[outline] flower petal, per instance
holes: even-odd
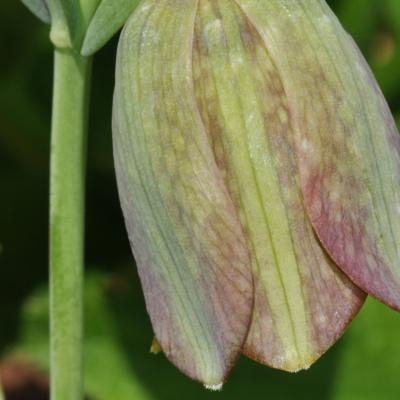
[[[301,178],[301,184],[307,210],[314,228],[325,248],[340,267],[359,287],[393,308],[400,310],[400,139],[389,109],[367,64],[357,48],[324,1],[271,1],[256,5],[256,1],[240,0],[244,8],[255,22],[279,68],[287,95],[295,133],[296,150]]]
[[[121,202],[129,235],[143,287],[147,306],[156,336],[164,352],[183,372],[211,387],[220,386],[240,352],[249,328],[253,302],[253,287],[249,254],[243,231],[236,211],[214,159],[196,104],[193,85],[191,50],[197,1],[185,0],[143,1],[125,27],[119,44],[114,109],[114,154]]]
[[[250,357],[277,368],[294,371],[308,367],[338,339],[363,303],[365,295],[347,279],[327,257],[315,236],[304,208],[294,153],[293,134],[287,100],[278,70],[261,37],[236,2],[229,0],[200,0],[196,23],[193,62],[196,94],[199,107],[219,167],[222,171],[241,218],[251,252],[255,287],[255,307],[251,329],[244,350]],[[269,15],[264,12],[264,18],[269,20]],[[271,2],[254,1],[259,4]]]

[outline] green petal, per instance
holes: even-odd
[[[113,119],[114,154],[121,202],[130,239],[142,282],[147,306],[156,336],[166,356],[189,376],[211,387],[220,387],[240,352],[248,331],[252,311],[253,289],[249,255],[243,231],[236,211],[215,161],[196,105],[192,76],[191,50],[197,1],[185,0],[143,1],[126,25],[119,44]]]
[[[279,1],[261,2],[241,0],[242,7],[255,23],[280,71],[292,116],[302,189],[308,213],[316,232],[327,251],[348,276],[361,288],[395,309],[400,310],[400,139],[388,106],[367,64],[351,38],[346,33],[324,1]]]
[[[195,42],[193,54],[197,97],[199,106],[218,165],[224,176],[241,218],[251,253],[255,286],[255,306],[251,329],[244,350],[247,355],[273,367],[291,371],[307,368],[338,339],[362,305],[365,295],[348,280],[327,257],[315,236],[304,208],[295,158],[290,112],[279,72],[260,35],[240,7],[230,0],[201,0],[196,21]],[[264,13],[265,19],[269,19],[268,14]]]

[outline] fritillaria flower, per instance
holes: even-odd
[[[214,389],[222,384],[241,352],[266,365],[288,371],[306,369],[337,341],[361,307],[367,292],[396,310],[400,309],[400,178],[399,139],[391,113],[363,57],[323,0],[144,0],[127,23],[119,43],[113,121],[115,162],[122,206],[155,335],[164,353],[182,372]]]

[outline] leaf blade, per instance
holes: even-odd
[[[97,9],[91,21],[87,30],[81,51],[81,54],[85,56],[90,56],[96,52],[107,43],[116,32],[120,29],[137,6],[140,0],[103,0]]]
[[[51,19],[49,11],[47,4],[45,0],[21,0],[24,5],[35,15],[42,21],[48,24],[50,23]]]

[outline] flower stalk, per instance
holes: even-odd
[[[5,396],[3,390],[2,391],[1,380],[0,383],[0,400],[5,400]]]
[[[91,56],[105,44],[124,23],[137,4],[139,0],[72,0],[68,1],[54,0],[22,0],[26,7],[42,21],[50,25],[50,39],[55,48],[53,102],[51,137],[50,210],[50,332],[51,400],[78,400],[83,398],[83,322],[84,212],[87,122],[91,68]],[[0,387],[0,400],[4,399]]]
[[[51,372],[51,400],[77,400],[83,398],[83,360],[82,353],[83,331],[83,276],[84,254],[84,207],[88,96],[90,79],[91,59],[81,56],[70,49],[61,50],[55,50],[51,159],[50,198],[50,290]]]

